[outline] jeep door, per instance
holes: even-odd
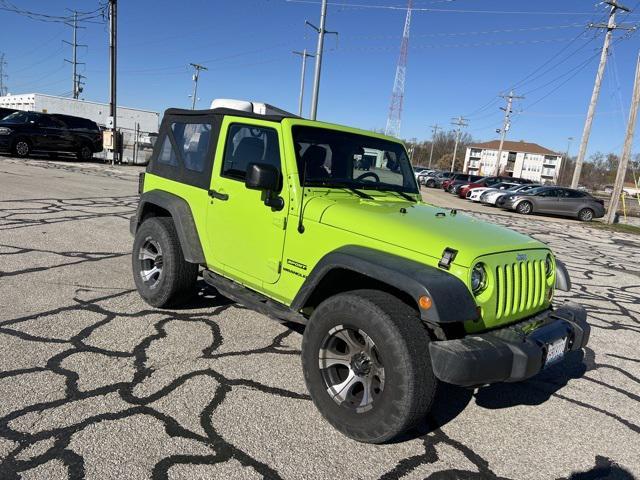
[[[212,176],[208,214],[208,237],[212,243],[212,249],[216,265],[221,266],[225,274],[249,285],[273,284],[279,279],[286,224],[286,214],[288,207],[288,189],[285,184],[277,194],[283,197],[285,204],[283,209],[275,210],[264,204],[266,192],[249,189],[245,186],[247,167],[253,163],[269,164],[277,168],[284,179],[281,156],[283,149],[280,123],[245,117],[225,116],[221,128]]]

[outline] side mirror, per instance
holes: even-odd
[[[264,204],[270,207],[274,210],[278,211],[284,209],[284,199],[277,194],[280,186],[280,173],[277,168],[271,165],[259,163],[252,163],[248,165],[245,180],[245,185],[247,189],[260,190],[264,192]]]
[[[260,163],[252,163],[248,165],[245,180],[245,186],[249,189],[268,191],[274,192],[278,190],[280,179],[280,173],[274,166]]]

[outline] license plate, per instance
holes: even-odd
[[[558,362],[563,359],[567,342],[567,338],[561,338],[547,345],[547,355],[545,361],[545,367],[553,364]]]

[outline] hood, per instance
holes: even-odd
[[[445,248],[449,247],[458,251],[455,261],[458,265],[469,267],[478,256],[509,251],[546,248],[541,242],[501,226],[482,221],[460,213],[452,214],[451,211],[425,204],[411,204],[407,202],[395,202],[360,199],[341,199],[337,201],[326,198],[320,199],[310,200],[306,210],[321,223],[423,254],[430,255],[439,260]],[[403,214],[401,209],[407,210]]]

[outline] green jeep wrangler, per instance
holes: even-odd
[[[132,259],[133,276],[139,293],[148,304],[160,308],[178,305],[195,292],[198,274],[224,296],[275,319],[305,324],[302,346],[303,374],[312,399],[323,416],[337,429],[355,440],[375,443],[386,442],[420,422],[430,410],[439,381],[466,387],[525,380],[563,359],[566,352],[585,347],[590,333],[584,308],[568,302],[552,308],[554,289],[570,290],[568,271],[543,243],[513,231],[423,202],[404,145],[396,139],[352,128],[303,119],[268,105],[234,101],[215,101],[210,110],[169,109],[165,113],[151,161],[141,177],[139,206],[130,226],[134,239]]]

